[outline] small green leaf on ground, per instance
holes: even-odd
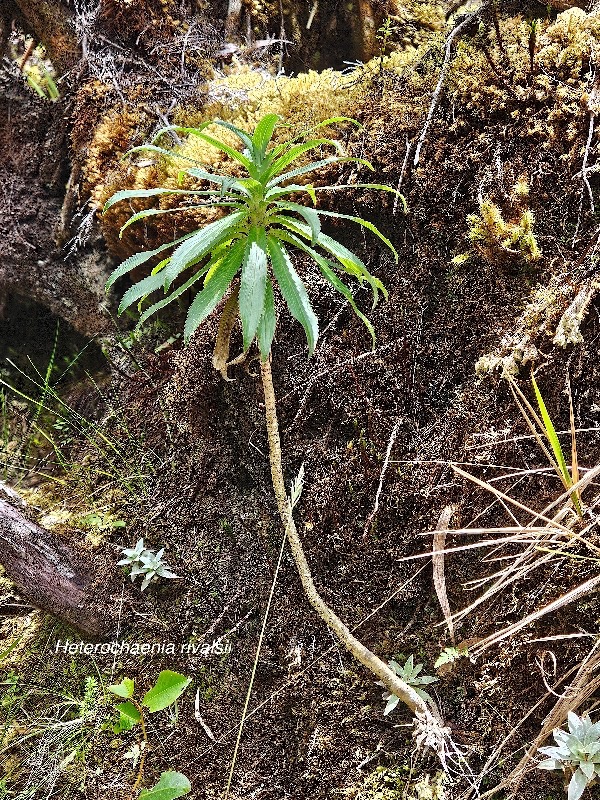
[[[146,694],[142,700],[142,704],[149,709],[151,713],[159,711],[173,704],[180,696],[192,680],[181,674],[170,670],[165,670],[160,673],[156,683]]]
[[[134,680],[127,678],[123,678],[122,683],[115,685],[111,685],[107,688],[110,692],[120,697],[127,699],[132,697],[134,692]]]
[[[158,782],[151,790],[142,790],[139,796],[139,800],[173,800],[187,794],[191,791],[191,785],[187,777],[181,773],[172,771],[162,773]]]

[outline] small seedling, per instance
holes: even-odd
[[[130,575],[132,583],[138,575],[143,575],[143,580],[141,586],[141,591],[144,591],[153,580],[158,577],[173,579],[179,576],[172,572],[163,560],[164,547],[157,552],[147,549],[144,544],[144,540],[140,539],[137,543],[134,548],[124,548],[121,554],[125,557],[117,563],[120,565],[131,567]]]
[[[442,651],[434,664],[434,668],[437,669],[445,665],[451,664],[463,657],[468,657],[468,648],[445,647]]]
[[[423,669],[423,664],[414,664],[414,658],[411,654],[402,667],[396,660],[392,659],[388,662],[392,671],[414,690],[423,700],[434,705],[434,702],[430,695],[419,687],[437,682],[438,678],[426,675],[419,675]],[[383,715],[387,716],[390,712],[394,710],[400,700],[397,696],[388,692],[384,692],[382,696],[387,702]],[[380,681],[377,685],[383,685]]]
[[[593,723],[587,713],[580,717],[571,711],[568,715],[568,732],[561,729],[554,729],[553,736],[558,745],[539,748],[539,752],[548,757],[537,765],[539,769],[550,770],[561,770],[567,773],[572,773],[568,788],[568,800],[579,800],[586,788],[600,779],[600,722]]]
[[[179,673],[169,670],[165,670],[160,673],[154,686],[146,692],[141,700],[135,699],[135,681],[125,676],[120,684],[108,686],[108,691],[125,701],[116,706],[120,716],[119,721],[113,728],[113,732],[118,734],[129,730],[139,723],[142,733],[142,741],[134,745],[124,754],[124,758],[131,759],[134,768],[139,764],[134,790],[138,789],[143,779],[145,758],[148,748],[148,741],[146,725],[146,712],[155,713],[174,705],[192,680]],[[162,772],[158,783],[151,790],[142,790],[140,797],[155,800],[173,800],[191,792],[191,785],[186,776],[180,772]]]

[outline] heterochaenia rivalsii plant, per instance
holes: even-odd
[[[229,291],[220,322],[213,363],[226,375],[230,336],[237,316],[241,319],[244,353],[256,339],[260,355],[272,481],[280,514],[305,592],[312,606],[345,647],[416,714],[422,724],[420,738],[436,739],[435,730],[441,730],[422,697],[375,654],[362,644],[322,599],[315,586],[292,515],[292,506],[285,491],[275,397],[269,356],[277,322],[273,284],[277,285],[291,313],[305,329],[310,355],[314,350],[318,336],[318,323],[305,288],[290,258],[289,249],[300,250],[314,261],[325,279],[346,299],[374,338],[373,326],[357,307],[352,292],[338,274],[347,275],[371,286],[375,305],[379,292],[388,295],[380,280],[371,275],[360,258],[321,230],[321,217],[352,220],[379,237],[398,259],[394,246],[372,223],[358,217],[315,209],[318,191],[365,188],[395,192],[392,188],[374,183],[315,187],[293,180],[333,163],[352,162],[374,169],[366,160],[345,156],[339,142],[326,138],[297,137],[276,146],[271,140],[280,117],[271,113],[262,118],[251,135],[220,119],[197,128],[171,126],[160,131],[151,144],[135,149],[175,158],[179,155],[156,144],[168,131],[197,137],[228,155],[245,174],[242,178],[208,172],[200,163],[186,156],[180,176],[196,179],[202,188],[125,190],[115,193],[105,205],[105,211],[121,200],[173,194],[193,198],[194,205],[185,208],[222,208],[226,214],[204,227],[154,249],[131,256],[113,272],[106,287],[160,254],[171,252],[153,268],[150,275],[134,284],[121,299],[119,314],[136,303],[140,309],[148,294],[162,289],[165,297],[142,311],[138,325],[192,287],[201,287],[190,304],[183,334],[186,342]],[[210,126],[223,126],[240,140],[244,148],[241,152],[211,135]],[[337,153],[306,164],[301,162],[306,153],[331,147]],[[134,214],[122,228],[151,216],[172,211],[150,208]],[[314,205],[302,205],[293,199],[303,192]],[[338,118],[325,121],[317,128],[345,121],[355,121]]]

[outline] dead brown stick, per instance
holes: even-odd
[[[97,600],[99,593],[89,565],[85,564],[85,558],[59,540],[55,535],[28,519],[23,512],[4,499],[0,498],[0,563],[20,594],[36,607],[61,619],[85,634],[93,637],[107,635],[113,628],[114,618],[108,609],[114,604],[108,601],[103,609]]]

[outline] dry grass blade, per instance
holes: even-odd
[[[480,654],[491,646],[513,635],[531,623],[550,613],[555,611],[589,593],[600,584],[600,575],[597,575],[581,584],[537,611],[533,612],[517,622],[489,636],[485,639],[477,643],[472,649],[474,655]]]
[[[513,379],[509,384],[513,397],[522,416],[533,435],[537,443],[549,461],[559,478],[563,481],[563,476],[556,461],[544,443],[540,430],[544,432],[544,424],[524,394]],[[536,428],[536,423],[539,428]]]
[[[433,539],[433,550],[432,555],[434,587],[445,619],[452,642],[455,643],[454,626],[447,595],[445,576],[445,547],[447,527],[455,511],[455,507],[451,505],[447,505],[443,510],[439,517]]]
[[[600,688],[600,675],[595,673],[600,666],[600,653],[596,652],[600,643],[596,643],[581,664],[572,668],[561,680],[554,684],[553,689],[569,677],[573,672],[577,671],[575,678],[558,700],[544,721],[541,731],[517,765],[505,780],[493,789],[480,795],[479,800],[491,800],[502,790],[509,789],[512,797],[516,796],[520,785],[527,772],[533,767],[532,760],[537,750],[551,734],[553,730],[559,727],[565,722],[569,711],[575,711]]]
[[[573,404],[570,383],[569,379],[567,377],[567,386],[569,402],[571,436],[571,445],[572,455],[571,460],[572,464],[571,471],[573,484],[577,484],[579,481],[579,472],[575,425]],[[579,503],[581,502],[581,491],[577,490],[574,494],[575,494]]]
[[[544,513],[538,513],[486,482],[479,479],[455,465],[451,463],[450,465],[453,471],[490,492],[496,496],[521,509],[529,513],[535,520],[540,519],[547,523],[550,526],[564,531],[569,533],[569,529],[555,520],[547,517]],[[572,486],[566,496],[568,497],[573,490]]]

